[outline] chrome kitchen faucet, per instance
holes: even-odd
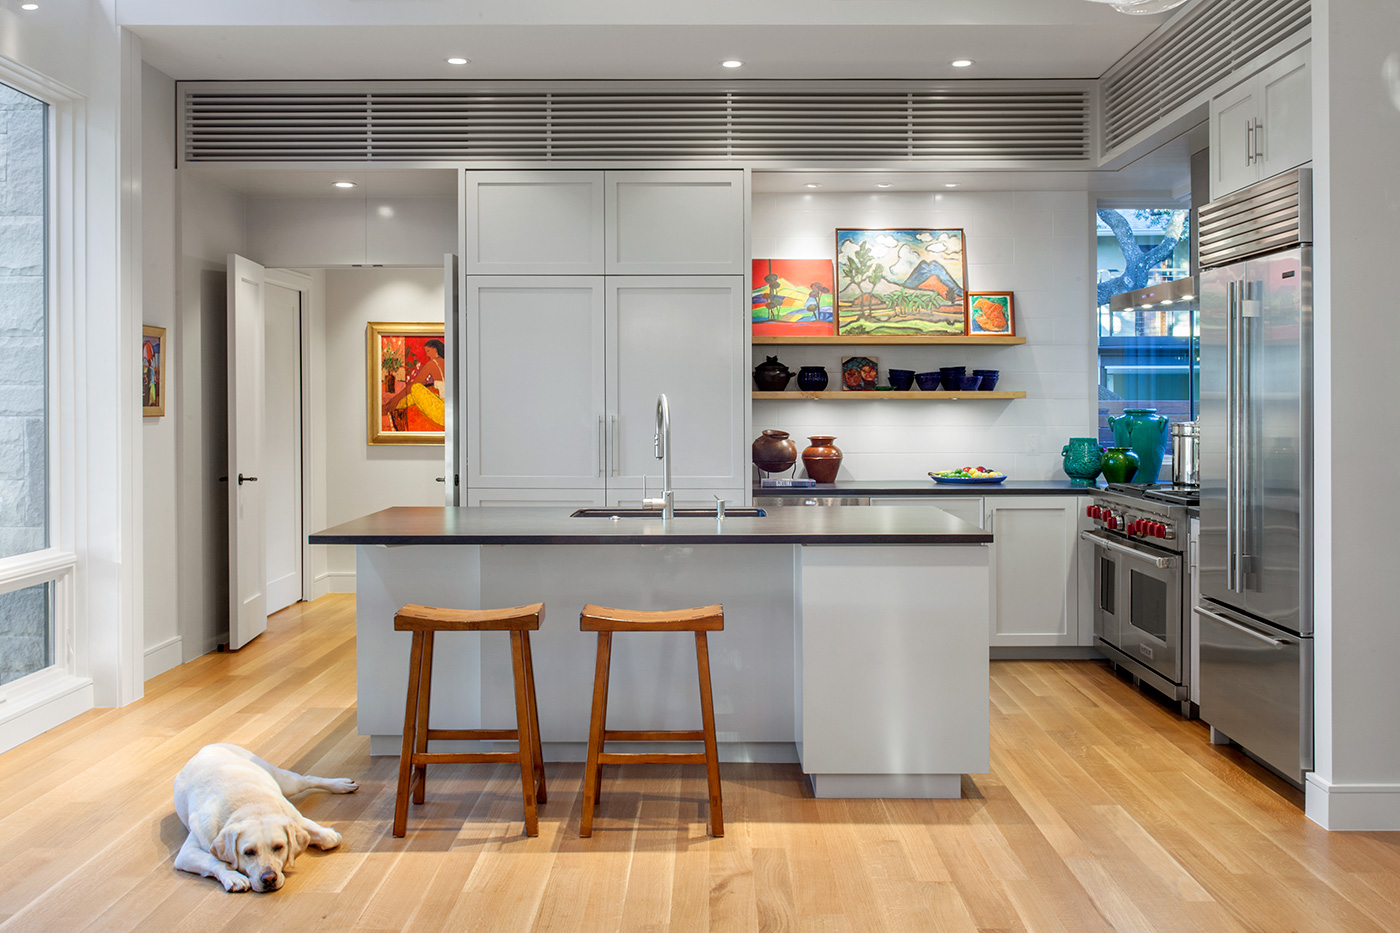
[[[670,420],[667,396],[663,393],[658,396],[656,411],[656,430],[654,438],[655,457],[662,461],[662,494],[660,499],[643,498],[643,506],[649,508],[661,507],[663,521],[674,518],[674,496],[672,485],[670,446]]]

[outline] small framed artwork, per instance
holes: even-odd
[[[754,259],[752,263],[751,324],[753,336],[832,336],[835,332],[832,263],[828,260]]]
[[[836,229],[836,309],[839,336],[960,336],[966,332],[966,262],[963,229]]]
[[[401,444],[440,445],[444,443],[445,404],[448,392],[444,327],[441,323],[368,322],[367,327],[367,366],[368,444],[373,445]]]
[[[1014,301],[1012,292],[970,292],[968,300],[968,318],[967,335],[972,336],[984,335],[991,336],[1015,336]]]
[[[842,390],[870,391],[876,389],[878,384],[878,359],[874,357],[855,356],[842,358]]]
[[[160,417],[165,415],[166,397],[166,382],[164,376],[165,364],[168,353],[166,345],[166,328],[146,325],[143,329],[141,366],[142,376],[142,401],[143,417]]]

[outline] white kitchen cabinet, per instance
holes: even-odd
[[[994,534],[991,559],[991,600],[990,645],[994,647],[1018,647],[1073,646],[1081,644],[1078,613],[1077,529],[1083,499],[1073,496],[987,496],[985,527]]]
[[[1291,53],[1212,101],[1210,131],[1211,198],[1215,199],[1260,180],[1303,164],[1311,159],[1311,105],[1310,46]]]
[[[464,173],[466,274],[471,275],[595,275],[604,273],[604,173],[600,171],[469,171]]]
[[[870,506],[929,506],[939,508],[947,513],[981,528],[983,524],[983,498],[979,496],[870,496]]]
[[[741,170],[673,171],[610,171],[606,173],[606,273],[610,275],[745,275],[744,174]]]

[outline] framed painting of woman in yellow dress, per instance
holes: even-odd
[[[368,322],[367,333],[368,442],[372,445],[392,444],[441,445],[444,441],[444,414],[448,388],[444,326],[437,323]]]

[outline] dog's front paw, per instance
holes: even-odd
[[[251,882],[246,876],[239,872],[231,870],[224,870],[217,875],[218,879],[228,892],[232,893],[250,891],[251,887]]]
[[[353,793],[359,789],[358,783],[352,779],[348,778],[335,778],[328,780],[326,789],[331,793],[342,794]]]
[[[328,850],[336,847],[340,845],[342,840],[342,835],[336,830],[326,827],[322,827],[320,831],[313,834],[312,843],[317,847],[324,850]]]

